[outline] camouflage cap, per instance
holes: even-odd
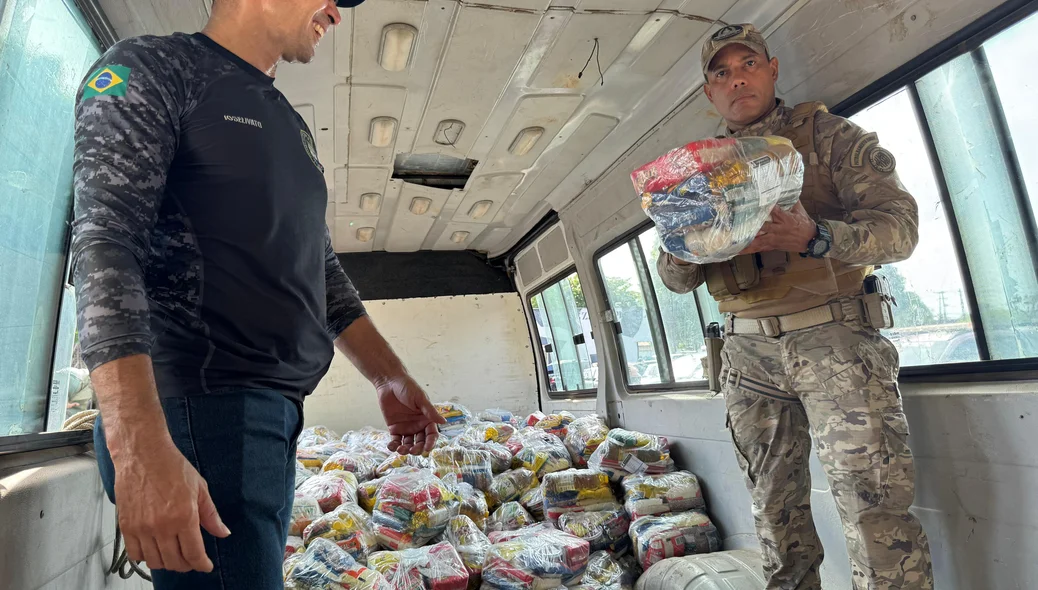
[[[701,63],[703,72],[706,76],[711,60],[724,48],[733,44],[741,44],[767,56],[770,56],[766,42],[761,32],[753,24],[744,24],[728,25],[716,31],[703,45]]]

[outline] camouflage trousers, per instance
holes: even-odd
[[[820,569],[824,553],[812,519],[809,465],[812,436],[841,516],[852,567],[854,590],[932,589],[933,583],[928,541],[919,521],[908,510],[914,500],[914,469],[912,452],[907,445],[908,428],[896,382],[899,360],[895,347],[876,331],[856,322],[841,322],[792,332],[777,338],[742,335],[728,335],[722,351],[723,388],[728,414],[728,423],[737,457],[752,496],[755,525],[762,548],[768,590],[820,590]]]

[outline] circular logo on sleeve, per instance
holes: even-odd
[[[306,152],[314,165],[324,174],[324,167],[320,164],[313,138],[305,129],[301,129],[300,132],[303,145]]]
[[[883,147],[875,146],[870,152],[868,157],[871,165],[877,172],[888,174],[895,171],[896,161],[892,153]]]

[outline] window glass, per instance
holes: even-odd
[[[99,57],[99,50],[81,16],[60,0],[9,0],[0,3],[0,95],[0,229],[0,276],[4,282],[0,294],[0,436],[42,432],[47,426],[48,394],[53,388],[51,371],[66,262],[67,223],[71,212],[74,103],[76,91],[90,64]],[[62,322],[66,341],[73,326]],[[71,346],[63,351],[71,356]]]
[[[555,351],[554,339],[548,321],[542,295],[538,294],[531,298],[531,305],[538,332],[540,349],[543,355],[546,372],[547,384],[549,392],[557,392],[563,390],[561,378],[557,371],[558,361]]]
[[[639,235],[638,239],[646,256],[663,326],[670,355],[675,381],[680,382],[700,381],[705,379],[702,360],[705,356],[704,336],[695,295],[674,293],[665,286],[655,270],[660,253],[660,243],[656,229],[651,227]]]
[[[666,368],[658,364],[662,348],[653,335],[648,316],[644,292],[630,243],[625,243],[598,259],[600,272],[605,284],[606,294],[615,322],[619,329],[619,342],[625,365],[628,385],[650,385],[662,383]]]
[[[868,131],[876,132],[882,145],[894,154],[897,164],[897,173],[903,185],[916,199],[919,209],[919,243],[913,255],[907,260],[883,267],[876,273],[885,277],[892,289],[897,305],[894,310],[895,328],[884,332],[900,351],[902,366],[922,365],[979,360],[962,276],[954,257],[954,242],[944,207],[941,202],[938,185],[910,93],[904,89],[850,117],[853,121]],[[972,347],[953,346],[952,342],[972,342]]]
[[[598,381],[597,358],[588,312],[579,280],[575,273],[545,288],[531,299],[531,305],[538,328],[548,379],[549,392],[562,392],[583,391],[596,389]]]
[[[983,57],[975,52],[955,59],[920,79],[917,84],[928,124],[933,135],[962,238],[992,359],[1008,359],[1038,356],[1038,333],[1034,319],[1038,313],[1038,282],[1028,242],[1024,218],[1014,189],[1006,152],[999,141],[997,122],[992,113],[997,112],[997,98],[984,83],[987,78]]]

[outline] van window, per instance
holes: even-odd
[[[590,319],[579,278],[575,272],[556,282],[552,283],[530,298],[531,306],[538,331],[542,356],[546,370],[548,391],[553,393],[566,392],[586,392],[596,390],[598,385],[598,362]]]

